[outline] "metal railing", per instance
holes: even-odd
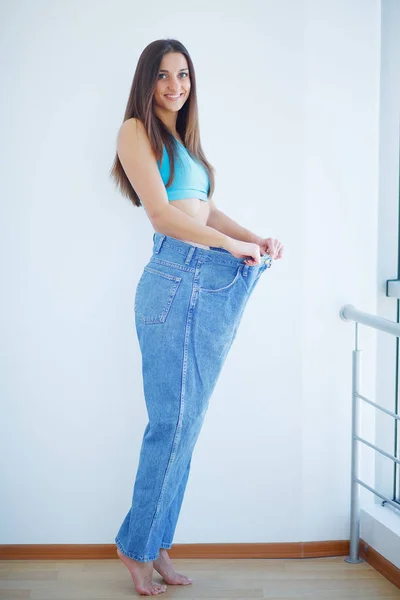
[[[340,312],[340,316],[344,321],[355,321],[355,347],[353,351],[352,374],[352,443],[351,466],[351,503],[350,526],[350,555],[345,562],[354,563],[364,562],[359,557],[359,540],[360,530],[359,507],[359,484],[398,510],[400,510],[400,503],[394,501],[382,494],[359,479],[358,472],[359,456],[358,452],[359,448],[358,442],[362,443],[398,464],[400,464],[399,458],[386,452],[358,435],[359,407],[359,399],[367,403],[395,419],[400,420],[399,414],[390,411],[365,397],[359,393],[361,376],[361,351],[358,347],[358,324],[362,324],[387,333],[400,337],[400,324],[359,310],[352,305],[344,305]]]

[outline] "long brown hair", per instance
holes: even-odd
[[[176,129],[189,153],[202,164],[207,171],[210,181],[210,189],[207,197],[212,197],[215,185],[214,168],[207,160],[201,146],[199,129],[195,71],[190,55],[182,43],[174,39],[161,39],[152,42],[144,49],[139,58],[135,72],[124,117],[123,122],[130,118],[137,118],[143,123],[157,160],[161,160],[164,144],[169,157],[171,172],[166,187],[173,183],[175,170],[174,157],[175,139],[173,135],[155,113],[153,105],[153,96],[158,78],[161,62],[164,55],[170,52],[180,52],[186,57],[188,63],[191,86],[188,99],[178,112],[176,124]],[[109,174],[114,180],[121,193],[132,201],[135,206],[141,206],[140,201],[124,170],[116,152],[115,160]]]

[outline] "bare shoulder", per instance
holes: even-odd
[[[140,119],[134,118],[130,118],[125,120],[121,126],[118,133],[118,150],[121,143],[122,147],[127,141],[130,145],[133,142],[151,147],[150,141],[148,138],[144,125]]]
[[[133,131],[137,130],[141,130],[143,132],[145,131],[144,126],[141,120],[133,117],[124,121],[120,128],[120,132],[122,131],[129,130]]]
[[[124,121],[119,130],[117,144],[117,153],[125,173],[138,196],[146,211],[151,220],[156,217],[165,206],[168,206],[168,199],[165,187],[159,170],[154,152],[143,123],[138,118],[131,118]]]

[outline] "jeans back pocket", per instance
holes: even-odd
[[[144,323],[165,323],[182,278],[145,265],[143,272],[136,289],[134,311],[137,317]]]

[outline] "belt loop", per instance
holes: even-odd
[[[157,240],[155,241],[154,246],[154,253],[158,254],[165,239],[166,239],[166,235],[158,232],[155,232],[153,236],[153,239],[159,236]]]
[[[191,246],[188,252],[185,260],[185,264],[189,264],[192,258],[194,252],[196,248],[193,246]]]
[[[249,266],[246,262],[245,264],[244,262],[243,267],[242,273],[245,278],[247,276],[250,265]]]

